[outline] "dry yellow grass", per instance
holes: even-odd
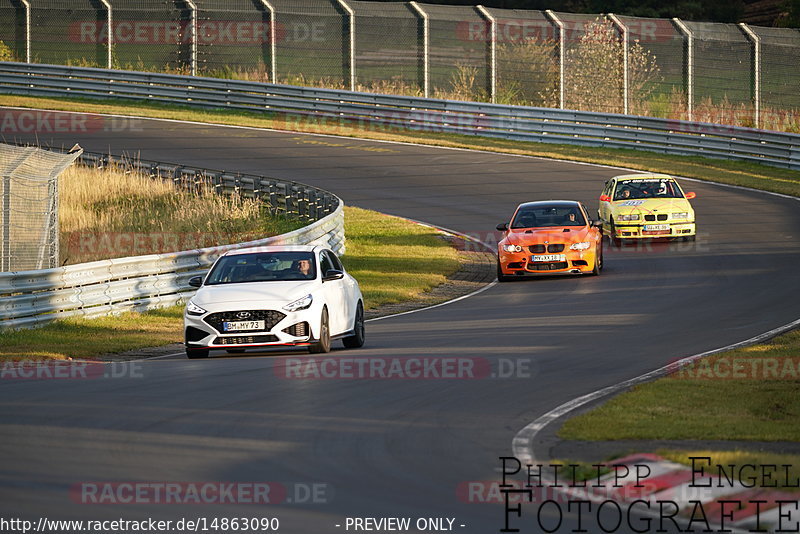
[[[219,195],[210,190],[188,191],[173,183],[114,168],[102,169],[73,166],[60,176],[59,220],[61,237],[61,264],[68,264],[140,254],[167,252],[264,238],[297,229],[302,223],[271,215],[261,202],[236,195]]]

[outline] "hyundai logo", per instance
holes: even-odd
[[[250,318],[251,314],[252,313],[245,311],[240,312],[236,313],[236,317],[239,319],[246,319]]]

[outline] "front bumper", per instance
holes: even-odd
[[[567,250],[563,253],[565,257],[564,261],[548,262],[531,262],[532,253],[524,251],[517,253],[500,252],[498,257],[502,274],[507,275],[520,275],[524,274],[547,275],[582,274],[592,273],[595,265],[596,251],[590,248],[584,251],[575,251]]]
[[[286,315],[271,328],[260,331],[240,331],[226,332],[214,327],[205,320],[213,313],[209,312],[200,316],[184,314],[184,332],[185,344],[188,349],[223,349],[280,346],[307,346],[315,341],[319,334],[319,312],[313,308],[296,312],[281,312]]]
[[[669,237],[687,237],[696,235],[696,224],[692,222],[656,223],[625,223],[615,224],[614,228],[615,234],[613,237],[623,239],[662,238]],[[668,227],[666,229],[648,230],[646,227],[655,224]]]

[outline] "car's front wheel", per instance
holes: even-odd
[[[498,282],[507,282],[512,278],[508,276],[503,274],[500,264],[499,260],[498,259],[497,266],[497,278]]]
[[[323,308],[321,319],[319,337],[317,341],[309,346],[309,353],[326,353],[330,351],[331,345],[328,313],[327,308]]]
[[[616,246],[621,244],[621,239],[618,238],[616,234],[616,230],[613,218],[610,218],[610,231],[609,240],[612,245]]]
[[[599,275],[601,270],[603,269],[603,261],[604,263],[603,254],[603,249],[602,245],[597,247],[595,258],[594,267],[591,275]]]
[[[192,348],[186,347],[186,352],[187,358],[191,359],[195,359],[208,358],[209,354],[209,349],[199,348]]]
[[[345,348],[358,348],[363,347],[365,340],[364,312],[362,303],[359,301],[356,312],[354,323],[353,335],[343,338],[342,341]]]

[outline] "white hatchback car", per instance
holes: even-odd
[[[337,255],[323,246],[274,246],[232,250],[219,257],[205,277],[194,277],[188,282],[199,289],[187,304],[184,315],[186,353],[189,358],[206,358],[210,350],[223,349],[233,353],[243,352],[246,348],[280,346],[307,346],[311,353],[329,352],[332,339],[342,339],[346,348],[362,347],[365,339],[363,298],[357,281],[345,271]]]

